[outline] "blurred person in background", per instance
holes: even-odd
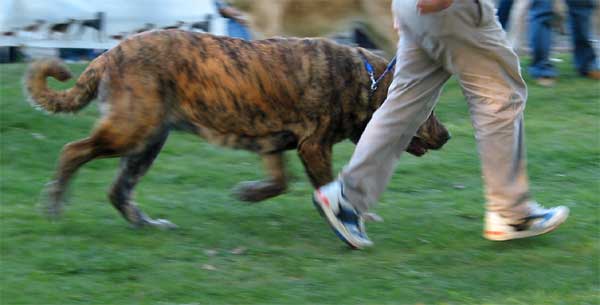
[[[235,8],[229,5],[226,1],[222,0],[215,0],[215,4],[219,13],[221,14],[221,16],[227,19],[227,30],[228,36],[248,40],[252,39],[251,35],[248,29],[248,21],[245,15],[241,12]]]
[[[521,52],[526,44],[523,34],[527,31],[527,14],[531,0],[500,0],[498,4],[498,9],[497,11],[498,19],[502,27],[507,33],[508,40],[517,52]]]
[[[523,119],[527,90],[520,72],[519,60],[509,43],[495,16],[494,0],[394,0],[392,6],[395,24],[401,33],[397,53],[397,62],[393,81],[389,88],[387,99],[375,113],[361,136],[350,161],[343,169],[338,179],[316,190],[313,195],[313,202],[339,238],[350,246],[359,249],[373,245],[366,233],[362,218],[381,196],[394,172],[395,164],[422,122],[427,118],[436,104],[446,81],[453,75],[457,78],[467,100],[482,165],[486,202],[485,225],[483,234],[486,239],[498,241],[529,237],[546,233],[558,227],[569,215],[568,207],[544,208],[531,199],[526,168]]]
[[[503,29],[508,30],[508,23],[511,13],[512,8],[514,3],[514,0],[500,0],[498,3],[497,13],[499,21],[500,22]],[[520,0],[523,1],[530,1],[528,0]]]
[[[558,73],[549,58],[552,46],[552,22],[555,16],[555,12],[553,10],[554,0],[530,0],[531,2],[529,13],[529,28],[530,46],[532,50],[532,60],[528,70],[530,74],[536,81],[539,85],[548,87],[555,84]],[[566,0],[568,10],[571,40],[573,47],[573,60],[575,68],[581,76],[596,80],[600,80],[600,68],[591,39],[592,21],[592,16],[597,6],[596,0]]]

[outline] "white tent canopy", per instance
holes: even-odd
[[[151,23],[158,27],[170,26],[182,21],[188,24],[204,20],[208,14],[212,15],[211,32],[217,34],[224,34],[224,23],[216,10],[213,0],[68,0],[0,0],[0,31],[4,33],[8,31],[17,32],[11,37],[4,36],[0,37],[0,46],[15,45],[61,47],[104,48],[115,45],[119,41],[108,39],[101,43],[96,40],[92,29],[86,29],[82,36],[74,35],[79,29],[79,25],[72,26],[64,37],[48,37],[48,28],[50,24],[64,22],[71,18],[76,20],[93,19],[97,12],[105,12],[105,32],[107,36],[132,32],[143,27],[146,23]],[[34,24],[37,19],[46,21],[38,33],[31,33],[18,30],[28,25]],[[184,25],[184,30],[189,27]]]

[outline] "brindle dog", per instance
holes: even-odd
[[[134,35],[93,61],[81,75],[73,88],[60,92],[47,88],[46,77],[51,76],[63,82],[72,76],[66,67],[56,60],[34,62],[26,76],[26,88],[33,102],[50,112],[77,112],[98,96],[103,114],[89,138],[67,144],[61,153],[55,178],[48,188],[49,213],[59,214],[69,180],[81,165],[96,158],[121,157],[120,172],[109,193],[110,202],[134,225],[172,226],[169,221],[152,219],[139,210],[131,198],[133,188],[149,168],[161,149],[171,129],[180,129],[199,135],[211,143],[255,152],[261,156],[269,177],[262,181],[241,183],[237,188],[240,199],[250,201],[258,201],[283,193],[287,186],[283,157],[284,150],[296,149],[315,188],[332,181],[332,145],[345,139],[357,141],[373,113],[383,102],[392,77],[387,76],[373,95],[369,94],[370,80],[360,55],[364,53],[379,75],[386,68],[386,60],[362,49],[345,46],[323,39],[271,39],[251,42],[237,39],[176,30],[167,30]],[[419,156],[430,149],[440,148],[449,138],[447,130],[432,114],[419,130],[408,151]]]

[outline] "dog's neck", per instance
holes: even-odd
[[[382,79],[380,81],[377,89],[373,91],[370,89],[372,82],[366,70],[360,68],[355,76],[359,78],[363,91],[355,105],[357,105],[355,111],[358,113],[370,114],[365,117],[360,117],[360,119],[354,122],[350,139],[350,140],[356,144],[375,110],[381,106],[387,97],[387,92],[393,78],[393,70]],[[358,50],[363,54],[373,68],[375,73],[374,77],[377,79],[386,68],[388,63],[387,60],[368,51],[363,49]],[[364,66],[363,58],[360,58],[360,64],[363,68]]]

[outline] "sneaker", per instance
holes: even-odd
[[[509,220],[501,216],[496,212],[486,212],[484,236],[487,240],[500,241],[523,238],[535,236],[550,232],[555,229],[566,220],[569,214],[569,208],[560,206],[547,209],[536,203],[530,203],[531,212],[529,216],[523,219],[523,222],[519,224],[509,224]]]
[[[316,190],[313,195],[313,202],[315,206],[326,219],[336,235],[343,241],[351,247],[355,249],[359,249],[374,245],[368,237],[365,231],[363,218],[356,211],[348,201],[343,197],[342,190],[342,185],[340,181],[334,181]]]

